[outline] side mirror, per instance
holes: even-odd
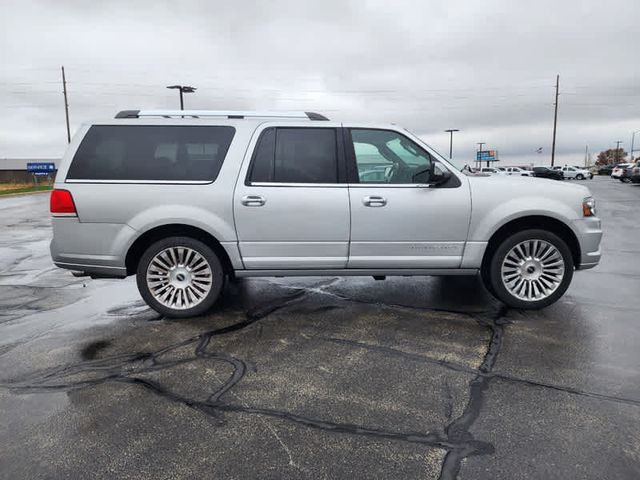
[[[451,172],[445,168],[441,169],[439,168],[435,168],[434,164],[432,163],[431,175],[430,182],[433,186],[438,186],[443,184],[447,182],[451,177]]]
[[[432,178],[433,172],[433,167],[418,171],[412,177],[412,182],[418,184],[426,185],[430,183]]]
[[[412,177],[413,183],[434,187],[442,184],[449,180],[452,174],[446,169],[435,168],[435,162],[432,162],[429,168],[416,172]]]
[[[435,168],[435,162],[432,162],[428,168],[417,172],[412,176],[413,183],[434,187],[442,184],[448,181],[451,177],[451,173],[446,169]]]

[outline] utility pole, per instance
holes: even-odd
[[[68,101],[66,83],[65,73],[64,66],[61,67],[62,73],[63,90],[64,98],[66,125],[68,143],[70,143],[70,133],[69,120]]]
[[[459,129],[448,129],[444,131],[450,133],[450,142],[449,157],[451,160],[452,156],[452,145],[453,133],[459,131]]]
[[[559,89],[559,73],[556,78],[555,95],[555,100],[554,107],[555,105],[554,113],[553,136],[552,144],[551,167],[554,167],[555,156],[556,133],[557,125],[558,101]]]
[[[478,151],[481,152],[482,150],[482,146],[485,145],[485,142],[479,142],[477,143],[479,147]],[[481,167],[481,159],[480,161],[477,157],[476,161],[477,165]]]
[[[616,147],[615,158],[615,162],[616,164],[619,163],[619,156],[620,144],[624,142],[621,141],[616,141],[617,145]]]

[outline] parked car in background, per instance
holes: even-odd
[[[565,179],[574,179],[578,180],[591,179],[593,178],[593,174],[589,171],[585,169],[572,166],[556,166],[552,168],[562,172]]]
[[[610,176],[615,166],[616,165],[609,164],[608,165],[604,165],[599,168],[598,171],[598,175],[605,175]]]
[[[533,167],[533,176],[536,177],[553,179],[558,180],[564,180],[564,173],[560,170],[555,170],[547,167],[541,166],[543,167]]]
[[[622,180],[623,182],[622,178],[625,174],[625,170],[629,167],[633,167],[635,165],[631,163],[620,163],[615,166],[612,171],[611,176],[612,178]]]
[[[531,176],[533,176],[531,171],[523,169],[519,167],[504,167],[507,175]]]
[[[621,181],[625,183],[629,183],[631,182],[631,178],[633,174],[633,170],[636,166],[636,163],[632,163],[627,167],[625,167],[623,172],[620,178]]]
[[[640,160],[638,160],[631,169],[630,181],[633,183],[640,183]]]
[[[505,175],[505,172],[502,171],[497,168],[491,167],[483,167],[480,169],[480,173],[491,175]]]

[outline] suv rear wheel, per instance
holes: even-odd
[[[137,270],[137,284],[141,295],[149,306],[164,316],[178,318],[197,316],[211,308],[219,296],[224,280],[224,274],[221,263],[212,249],[201,241],[188,237],[169,237],[152,244],[142,255]]]
[[[571,253],[565,242],[558,236],[548,231],[533,229],[515,233],[503,241],[495,251],[489,263],[488,276],[489,289],[504,303],[514,308],[533,309],[543,308],[553,303],[564,294],[572,279],[574,266]]]

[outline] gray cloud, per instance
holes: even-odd
[[[69,86],[72,129],[85,121],[112,116],[117,110],[132,108],[176,108],[177,95],[163,87],[175,83],[193,84],[199,91],[185,98],[188,108],[318,110],[334,119],[397,122],[416,132],[441,151],[449,150],[445,128],[460,128],[454,142],[456,156],[471,161],[478,140],[500,150],[502,159],[513,164],[549,161],[555,75],[561,73],[558,155],[571,164],[582,160],[585,144],[595,152],[612,146],[616,140],[624,140],[627,150],[631,131],[640,129],[640,64],[635,46],[639,37],[640,4],[635,0],[550,2],[477,1],[415,2],[364,1],[178,2],[156,1],[21,1],[3,9],[0,84],[0,157],[57,156],[65,149],[65,132],[59,66],[65,64]],[[543,146],[542,156],[533,152]]]

